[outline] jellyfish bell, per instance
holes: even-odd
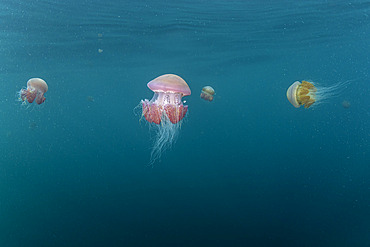
[[[316,105],[321,103],[325,100],[338,95],[343,88],[348,84],[348,81],[344,82],[340,82],[328,87],[324,87],[318,86],[313,82],[303,81],[302,82],[296,81],[289,87],[286,94],[289,101],[294,107],[298,108],[303,105],[305,109],[310,108],[314,104]]]
[[[39,78],[32,78],[28,80],[27,84],[27,88],[24,88],[19,91],[19,96],[20,100],[24,103],[33,103],[36,99],[36,103],[40,105],[41,104],[45,101],[45,99],[44,95],[48,90],[48,86],[44,80]]]
[[[205,86],[204,88],[203,86],[200,97],[205,100],[208,101],[213,101],[215,92],[213,88],[210,86]]]
[[[187,83],[179,76],[172,74],[164,74],[150,81],[147,85],[154,93],[153,97],[150,101],[146,99],[141,101],[142,115],[149,123],[154,123],[156,130],[156,136],[153,148],[151,154],[151,165],[158,159],[159,159],[163,151],[172,145],[175,140],[179,130],[181,123],[187,112],[188,106],[183,104],[182,97],[190,95],[191,91]]]

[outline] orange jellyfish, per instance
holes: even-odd
[[[154,96],[150,101],[146,99],[141,101],[142,110],[142,114],[149,123],[154,123],[156,131],[156,136],[151,154],[151,166],[159,158],[164,150],[171,146],[174,141],[175,141],[179,131],[181,121],[185,116],[189,107],[183,104],[182,97],[190,95],[191,91],[187,83],[179,76],[172,74],[165,74],[154,79],[147,84],[148,88],[154,92]]]
[[[303,80],[301,84],[299,81],[296,81],[288,88],[287,93],[287,97],[290,102],[294,107],[299,108],[303,104],[305,108],[309,108],[316,100],[316,94],[317,90],[315,86],[311,83]]]
[[[32,103],[36,98],[36,103],[38,104],[42,104],[45,100],[44,94],[48,91],[48,86],[44,80],[39,78],[33,78],[28,80],[27,84],[27,88],[25,90],[24,88],[19,91],[19,97],[22,102],[27,103],[25,102]]]
[[[215,92],[213,88],[210,86],[206,86],[202,88],[202,91],[200,97],[205,100],[209,101],[213,101],[214,96]]]
[[[289,101],[294,107],[298,108],[303,105],[305,109],[306,108],[310,108],[314,103],[316,105],[323,102],[325,100],[338,95],[341,90],[348,84],[348,81],[344,82],[340,82],[331,86],[327,87],[322,87],[316,86],[313,82],[303,81],[302,82],[296,81],[289,87],[286,94]]]

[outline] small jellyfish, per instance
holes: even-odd
[[[19,96],[20,100],[24,103],[29,102],[27,103],[32,103],[36,98],[36,103],[38,104],[42,104],[45,100],[44,94],[48,91],[48,86],[44,80],[39,78],[33,78],[28,80],[27,84],[27,88],[25,90],[24,88],[19,91]]]
[[[308,108],[314,104],[318,104],[323,102],[325,100],[338,95],[340,91],[349,83],[347,82],[340,82],[331,86],[327,87],[323,87],[315,86],[313,82],[303,81],[302,82],[296,81],[289,87],[286,94],[289,101],[294,107],[298,108],[304,104],[304,108]]]
[[[206,86],[202,88],[202,91],[200,97],[203,99],[208,101],[212,101],[214,97],[215,92],[213,88],[210,86]]]
[[[91,102],[95,102],[95,100],[93,96],[88,96],[86,97],[87,101]]]
[[[36,123],[37,122],[30,122],[29,125],[29,129],[34,130],[38,127]]]
[[[351,107],[351,103],[349,101],[345,100],[341,102],[343,103],[342,104],[343,108],[346,108],[347,109]]]

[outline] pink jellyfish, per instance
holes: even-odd
[[[19,96],[21,101],[31,103],[36,99],[36,104],[41,104],[45,101],[44,92],[45,94],[48,90],[48,86],[44,80],[39,78],[33,78],[28,80],[26,89],[21,89],[19,92]]]
[[[165,74],[154,79],[146,85],[155,93],[151,101],[145,100],[146,101],[141,101],[143,109],[143,114],[148,122],[153,122],[157,124],[160,124],[162,120],[166,121],[168,119],[171,123],[175,124],[182,120],[186,114],[188,106],[184,106],[181,100],[183,96],[191,95],[191,90],[185,81],[180,77],[176,75],[172,74]]]
[[[190,95],[191,91],[187,83],[179,76],[172,74],[165,74],[154,79],[146,85],[154,92],[154,96],[150,101],[146,99],[141,101],[142,109],[142,114],[149,123],[154,123],[156,127],[157,133],[153,149],[151,155],[151,164],[153,164],[156,160],[160,158],[162,151],[169,147],[175,140],[179,130],[181,121],[185,116],[187,112],[188,106],[183,106],[182,97]]]

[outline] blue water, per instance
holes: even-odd
[[[0,7],[0,247],[37,246],[280,246],[314,247],[370,246],[370,85],[369,80],[370,2],[362,0],[348,1],[273,1],[209,0],[147,1],[1,0]],[[176,142],[152,168],[148,166],[155,131],[133,111],[142,99],[149,99],[153,96],[145,83],[164,73],[175,73],[184,78],[192,90],[192,95],[185,97],[189,110]],[[295,80],[311,80],[322,86],[349,81],[339,95],[309,109],[295,109],[286,98],[286,90]],[[45,103],[39,106],[22,106],[15,96],[31,77],[42,77],[49,85]],[[199,99],[200,89],[209,84],[217,90],[215,100],[210,103]],[[342,106],[343,100],[350,102],[350,109]]]

